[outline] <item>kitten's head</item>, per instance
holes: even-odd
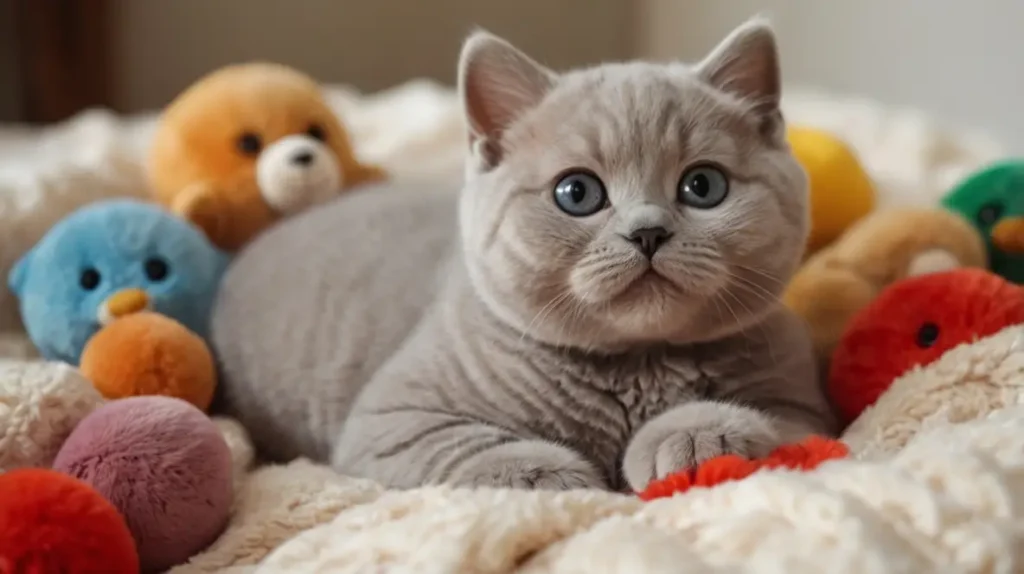
[[[560,74],[545,68],[503,40],[479,31],[464,44],[459,70],[459,87],[470,134],[470,153],[460,211],[463,246],[472,281],[480,296],[501,318],[530,335],[548,343],[594,349],[626,347],[647,342],[708,340],[748,327],[771,309],[800,259],[808,228],[806,176],[787,148],[779,105],[780,77],[774,34],[766,24],[754,21],[739,27],[699,65],[639,63],[611,64]]]

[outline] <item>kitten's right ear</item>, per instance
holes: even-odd
[[[460,97],[469,129],[470,145],[488,167],[492,167],[500,161],[502,152],[500,145],[502,134],[522,114],[537,105],[554,84],[556,75],[504,40],[485,31],[480,30],[473,33],[464,43],[459,61],[458,82]]]
[[[778,110],[781,93],[781,76],[778,50],[774,32],[767,19],[756,17],[739,26],[724,39],[697,67],[698,73],[714,87],[754,104],[756,109],[764,113],[770,113]]]

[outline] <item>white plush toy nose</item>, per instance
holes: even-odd
[[[292,135],[278,140],[263,150],[257,162],[256,175],[261,194],[270,206],[280,213],[289,214],[297,212],[335,197],[340,189],[343,176],[337,161],[329,147],[318,140],[306,135]]]

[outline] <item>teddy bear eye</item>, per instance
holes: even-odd
[[[326,140],[326,133],[324,129],[319,125],[313,124],[307,131],[307,135],[312,138],[321,141],[321,142]]]
[[[83,270],[80,275],[79,279],[79,283],[82,288],[87,291],[91,291],[97,288],[101,279],[99,272],[95,269],[90,267]]]
[[[237,147],[243,154],[252,156],[258,154],[262,148],[262,143],[261,138],[256,134],[251,132],[247,132],[238,137],[237,143]]]

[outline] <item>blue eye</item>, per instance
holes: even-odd
[[[561,210],[574,217],[582,217],[591,215],[601,210],[607,204],[607,195],[604,185],[599,178],[588,172],[579,171],[568,174],[557,183],[554,189],[554,201]]]
[[[722,171],[712,166],[704,165],[687,170],[681,178],[678,187],[678,200],[685,205],[700,209],[709,209],[717,206],[723,202],[728,195],[729,187],[729,180]]]

